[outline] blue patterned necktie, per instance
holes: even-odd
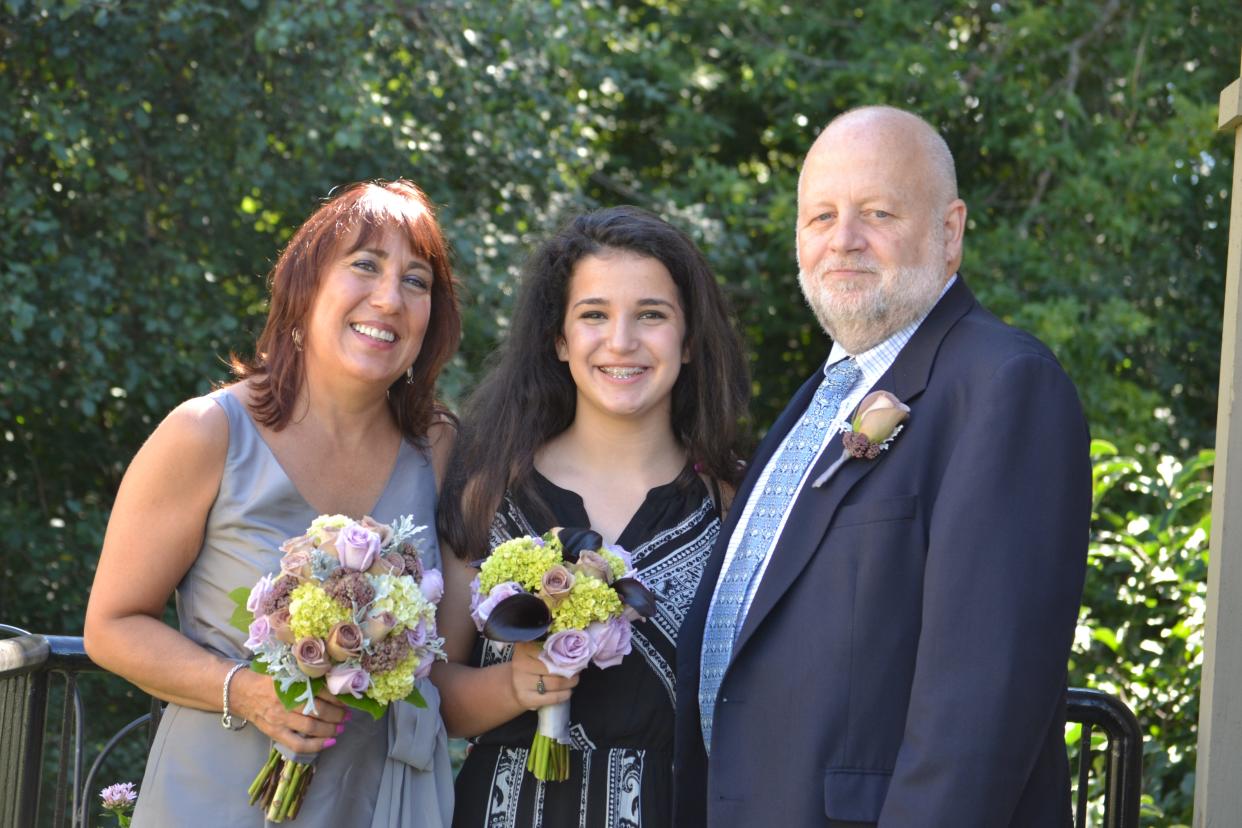
[[[731,657],[736,636],[744,620],[753,581],[774,542],[776,533],[807,471],[823,444],[825,435],[843,401],[860,377],[861,372],[853,358],[846,358],[829,368],[811,403],[796,424],[776,457],[770,461],[771,471],[762,492],[751,493],[756,500],[728,568],[718,583],[716,595],[709,609],[703,638],[699,695],[701,726],[705,745],[710,754],[713,715],[720,684]]]

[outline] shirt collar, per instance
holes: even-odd
[[[832,365],[853,355],[863,375],[863,387],[871,387],[892,364],[901,350],[917,330],[927,316],[958,278],[955,272],[944,286],[936,300],[920,318],[871,348],[861,353],[852,355],[837,342],[833,343],[828,359],[824,366],[825,374]]]

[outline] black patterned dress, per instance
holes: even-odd
[[[583,672],[571,700],[571,732],[570,777],[564,782],[541,783],[525,770],[528,751],[537,726],[537,715],[530,711],[476,738],[457,778],[454,828],[513,828],[529,826],[600,828],[664,828],[671,825],[673,729],[677,635],[703,573],[703,566],[720,529],[719,511],[700,478],[686,473],[681,480],[653,488],[616,542],[632,553],[639,578],[657,594],[657,615],[633,626],[632,652],[617,666],[602,670],[592,665]],[[588,526],[581,496],[557,486],[536,472],[530,485],[555,516],[554,524],[533,523],[527,515],[538,514],[521,492],[508,492],[492,524],[490,541],[493,546],[512,537],[541,534],[553,526]],[[512,647],[479,638],[470,663],[482,667],[509,659]]]

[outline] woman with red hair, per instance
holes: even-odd
[[[436,490],[452,440],[448,416],[435,399],[435,381],[460,339],[460,314],[446,245],[429,201],[414,183],[402,181],[357,183],[339,190],[298,229],[272,270],[270,312],[252,359],[232,359],[237,382],[179,405],[156,429],[127,469],[111,515],[87,611],[85,645],[94,661],[168,703],[149,757],[134,819],[135,826],[263,826],[263,811],[248,804],[247,787],[265,761],[272,740],[300,754],[317,754],[318,783],[310,786],[297,819],[301,826],[442,826],[451,820],[453,789],[435,687],[422,681],[427,710],[396,702],[382,720],[352,715],[325,692],[310,715],[284,709],[268,676],[246,669],[245,635],[230,626],[231,591],[278,569],[281,541],[300,534],[320,514],[370,515],[385,523],[407,513],[433,530]],[[164,607],[175,590],[180,629],[163,624]]]

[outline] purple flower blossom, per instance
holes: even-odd
[[[420,586],[426,600],[434,604],[439,602],[443,594],[444,588],[444,582],[443,577],[440,571],[436,569],[428,569],[423,572],[422,580]]]
[[[344,528],[337,537],[335,543],[341,565],[348,570],[365,571],[371,567],[380,551],[381,542],[378,534],[358,524],[353,524]]]
[[[247,600],[246,605],[247,610],[253,613],[257,613],[262,605],[269,597],[273,591],[274,579],[270,574],[265,574],[258,581],[252,589]]]
[[[325,679],[328,690],[335,695],[341,695],[347,692],[356,698],[361,698],[364,692],[370,687],[371,681],[370,675],[364,670],[358,667],[352,667],[346,664],[338,664],[327,672]]]
[[[132,782],[125,782],[111,785],[104,788],[100,791],[100,795],[103,807],[108,810],[125,811],[133,807],[137,799],[137,795]]]
[[[571,677],[582,671],[590,661],[594,654],[594,648],[591,637],[583,630],[570,629],[554,633],[547,638],[539,657],[551,674],[566,677]]]
[[[493,587],[489,595],[478,603],[471,613],[477,628],[481,631],[495,606],[507,598],[525,591],[518,583],[511,581],[500,583]]]
[[[596,622],[589,625],[586,630],[591,639],[594,650],[593,661],[599,668],[606,668],[618,665],[631,651],[631,640],[632,630],[630,621],[623,617],[616,617],[605,623]]]
[[[263,615],[257,615],[249,626],[249,637],[244,643],[245,647],[253,652],[257,651],[262,645],[269,641],[272,636],[272,631],[267,616]]]

